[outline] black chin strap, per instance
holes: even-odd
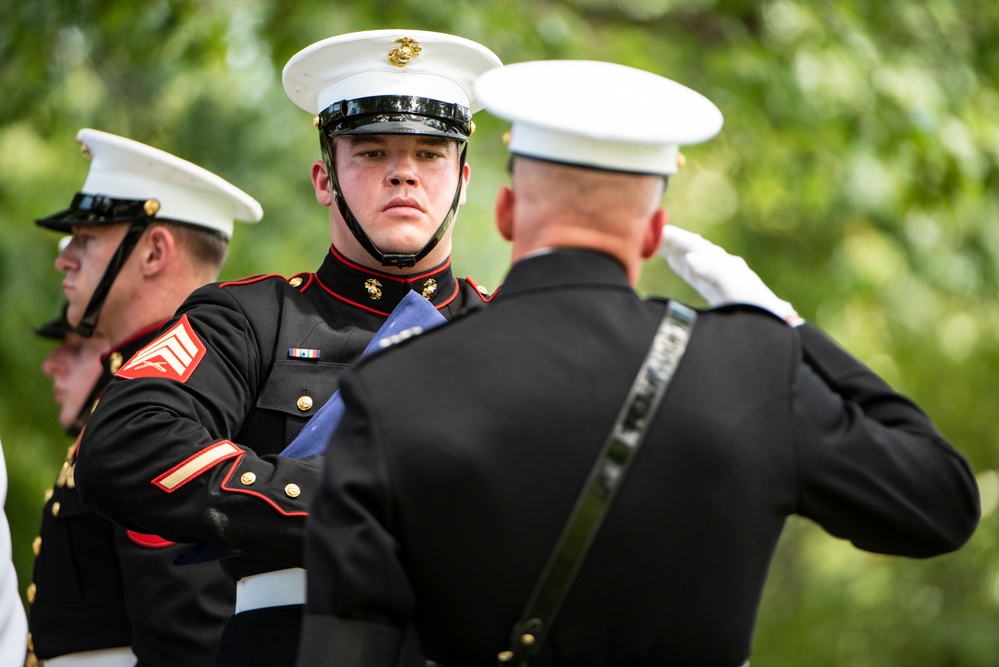
[[[75,328],[76,332],[85,337],[93,337],[102,308],[114,281],[148,225],[148,221],[131,223],[125,235],[108,264],[88,304],[80,323]]]
[[[426,256],[436,247],[451,225],[458,209],[463,185],[462,175],[466,160],[468,142],[463,142],[459,157],[458,182],[449,212],[431,237],[421,250],[413,254],[384,253],[374,245],[349,207],[342,192],[333,164],[333,152],[330,148],[331,140],[325,132],[321,132],[321,151],[328,170],[333,198],[343,219],[358,242],[369,254],[383,265],[404,268],[412,267]]]

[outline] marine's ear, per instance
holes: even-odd
[[[668,213],[664,208],[659,208],[649,219],[643,234],[642,249],[642,255],[643,259],[647,259],[655,255],[659,248],[662,236],[663,230],[668,223]]]
[[[507,241],[512,241],[513,237],[513,213],[515,198],[515,194],[512,189],[506,186],[501,186],[497,196],[495,208],[495,215],[497,228],[503,238]]]

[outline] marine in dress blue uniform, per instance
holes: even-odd
[[[33,544],[36,557],[28,593],[30,617],[29,667],[39,659],[50,665],[78,658],[101,659],[105,665],[146,665],[214,665],[214,657],[223,624],[230,615],[235,595],[233,585],[214,562],[183,570],[172,562],[191,547],[120,528],[83,505],[75,488],[74,471],[78,439],[69,448],[66,459],[46,497],[39,534]],[[122,362],[155,337],[159,324],[107,352],[100,361],[101,373],[92,390],[83,387],[84,394],[98,394]],[[88,399],[67,432],[75,438],[93,408],[95,398]]]
[[[500,190],[497,225],[513,245],[514,264],[489,307],[367,358],[342,376],[345,414],[328,447],[323,483],[310,515],[307,540],[308,595],[299,666],[418,665],[406,647],[417,640],[425,657],[443,666],[504,664],[511,636],[622,405],[668,304],[664,299],[643,299],[633,290],[642,258],[656,254],[663,231],[662,180],[676,171],[678,145],[705,140],[721,128],[720,111],[696,92],[649,73],[609,63],[567,61],[514,64],[483,75],[475,87],[487,110],[512,121],[513,187]],[[864,550],[922,558],[956,549],[972,535],[979,513],[976,482],[966,460],[940,435],[924,412],[775,297],[741,261],[701,239],[669,232],[665,249],[675,267],[718,306],[698,313],[686,351],[647,433],[533,665],[648,665],[736,667],[747,660],[764,580],[787,515],[799,514]],[[421,389],[448,409],[446,421],[415,402],[396,377],[422,377]],[[589,113],[608,106],[636,110],[627,123]]]
[[[85,372],[66,378],[72,385],[59,388],[64,400],[78,400],[79,411],[61,420],[74,441],[45,501],[39,535],[33,543],[36,559],[28,592],[30,633],[28,664],[66,665],[214,665],[221,631],[234,606],[235,588],[216,562],[189,568],[178,568],[173,561],[190,548],[147,533],[121,528],[84,505],[74,480],[80,433],[105,387],[132,355],[155,338],[165,319],[153,319],[108,347],[104,327],[123,331],[124,311],[104,312],[104,299],[115,294],[117,279],[132,280],[133,273],[119,274],[150,226],[162,223],[187,226],[223,245],[232,232],[234,214],[254,221],[260,218],[259,204],[215,175],[181,159],[126,138],[92,130],[81,130],[77,137],[93,161],[84,187],[70,208],[38,221],[45,227],[84,238],[93,228],[126,223],[130,229],[107,267],[89,267],[94,275],[104,274],[91,295],[74,293],[74,302],[59,317],[36,330],[39,335],[60,340],[60,346],[82,346],[75,354],[98,356],[98,373],[87,378]],[[154,290],[142,296],[164,303],[155,312],[171,314],[168,294]],[[68,239],[59,252],[78,252],[67,247],[81,239]],[[58,384],[60,370],[44,367]],[[86,256],[73,262],[81,265],[96,259]],[[207,271],[217,276],[217,265]]]
[[[339,374],[360,355],[373,335],[407,293],[418,291],[449,320],[475,310],[489,298],[472,280],[453,276],[449,254],[451,233],[469,174],[463,160],[476,102],[470,88],[477,75],[500,64],[497,56],[474,42],[434,32],[389,30],[342,35],[314,44],[293,57],[284,70],[285,88],[292,100],[316,116],[323,159],[312,166],[319,203],[329,206],[332,244],[319,270],[286,277],[267,275],[209,286],[192,294],[158,340],[137,355],[110,384],[85,434],[76,476],[84,501],[128,528],[151,531],[173,540],[205,542],[235,553],[221,563],[237,584],[236,613],[224,631],[221,665],[294,665],[305,592],[302,556],[305,520],[323,468],[320,455],[297,459],[279,455],[337,389]],[[366,200],[382,196],[433,223],[416,243],[386,245],[394,230],[366,208]],[[385,175],[369,193],[351,189],[359,173],[385,166]],[[398,378],[413,389],[413,400],[423,401],[418,378]],[[424,177],[434,175],[450,185],[431,190]],[[402,155],[397,146],[418,146]],[[423,212],[441,210],[436,220]],[[165,364],[169,377],[156,370]]]

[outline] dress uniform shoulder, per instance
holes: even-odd
[[[257,275],[231,281],[218,282],[203,286],[192,293],[177,312],[178,315],[201,307],[219,307],[241,311],[253,321],[257,323],[271,319],[272,315],[263,315],[281,309],[283,304],[288,301],[296,301],[304,297],[305,288],[315,281],[315,275],[304,273],[289,278],[276,274]]]
[[[237,280],[219,283],[220,288],[227,288],[240,287],[258,284],[268,281],[278,281],[287,283],[291,287],[303,292],[315,279],[315,274],[307,272],[302,272],[288,278],[278,274],[263,274],[251,276]]]
[[[779,322],[784,323],[781,319],[769,311],[758,306],[746,303],[724,303],[713,306],[695,307],[685,303],[683,304],[696,311],[700,314],[705,313],[741,313],[766,315]],[[664,305],[671,301],[683,302],[665,297],[655,296],[649,296],[646,301],[660,303]]]
[[[708,312],[716,309],[708,308],[699,308],[676,299],[671,299],[667,297],[655,296],[650,296],[645,299],[647,302],[660,304],[664,306],[672,301],[683,305],[695,311],[699,314],[704,312]]]
[[[772,312],[756,305],[744,303],[726,303],[703,309],[699,312],[714,313],[748,314],[754,316],[761,316],[779,323],[783,326],[787,326],[788,323]]]
[[[496,293],[490,293],[488,288],[478,284],[470,277],[466,276],[464,280],[472,289],[471,291],[475,293],[484,303],[490,303]]]

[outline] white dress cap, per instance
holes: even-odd
[[[383,95],[420,97],[463,106],[473,113],[481,109],[472,92],[475,79],[485,71],[501,66],[501,61],[492,51],[473,41],[448,34],[415,30],[388,29],[350,33],[329,38],[310,45],[292,57],[283,69],[283,83],[286,93],[295,104],[312,114],[318,114],[336,102]]]
[[[192,163],[160,150],[126,138],[92,129],[80,129],[76,139],[93,158],[81,193],[133,200],[156,199],[160,206],[154,219],[181,222],[219,232],[226,238],[231,238],[235,220],[251,223],[259,222],[263,215],[262,207],[255,199],[217,175]]]
[[[552,161],[615,171],[667,175],[677,172],[678,146],[702,142],[716,135],[723,125],[723,115],[712,102],[700,94],[674,81],[646,71],[608,62],[563,60],[518,63],[484,73],[474,84],[475,94],[487,111],[512,123],[509,149],[511,153]]]

